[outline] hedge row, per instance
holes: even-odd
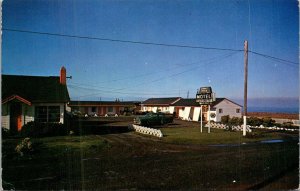
[[[283,125],[275,123],[275,120],[274,120],[270,118],[264,118],[251,117],[247,118],[247,125],[255,126],[259,126],[262,125],[266,127],[277,126],[284,126],[289,124],[283,124]],[[242,125],[243,123],[243,118],[235,117],[230,118],[229,115],[226,115],[221,117],[221,122],[222,124],[231,125]]]

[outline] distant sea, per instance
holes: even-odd
[[[299,98],[297,97],[286,98],[282,97],[274,97],[272,98],[249,98],[248,101],[248,106],[247,111],[252,112],[263,112],[282,113],[299,113]],[[232,99],[238,103],[242,106],[243,106],[243,99]]]
[[[297,107],[248,107],[247,111],[250,112],[264,112],[281,113],[299,113],[299,108]]]

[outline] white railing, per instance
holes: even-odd
[[[251,128],[257,129],[261,129],[276,130],[290,131],[294,132],[292,131],[299,131],[299,129],[295,128],[296,129],[289,128],[275,127],[277,126],[270,127],[266,127],[262,125],[258,126],[251,126]]]
[[[150,135],[158,137],[161,137],[159,138],[163,137],[163,135],[161,131],[161,130],[151,128],[137,125],[132,124],[134,125],[130,126],[132,127],[132,129],[139,133],[143,134]]]
[[[210,125],[211,128],[224,129],[229,129],[229,126],[223,124],[213,123],[208,123],[204,126],[207,127]],[[243,126],[241,125],[242,126],[236,125],[238,126],[231,126],[231,129],[237,131],[243,131]],[[246,131],[248,132],[252,132],[252,130],[251,130],[249,125],[246,126]]]
[[[262,125],[258,126],[253,126],[247,125],[246,130],[248,132],[252,132],[251,128],[252,129],[260,129],[275,130],[290,131],[294,132],[292,131],[298,131],[300,130],[296,128],[296,129],[289,128],[275,127],[277,126],[271,127],[266,127]],[[229,129],[229,126],[222,124],[214,123],[210,123],[210,127],[212,128],[223,129]],[[239,125],[235,126],[231,126],[232,130],[241,131],[243,130],[243,125]],[[209,124],[206,124],[205,127],[208,127]]]

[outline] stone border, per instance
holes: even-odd
[[[163,135],[161,131],[161,130],[156,129],[142,126],[136,125],[134,124],[130,127],[137,132],[143,134],[154,136],[159,137],[159,138],[163,137]]]

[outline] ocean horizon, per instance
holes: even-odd
[[[299,114],[299,107],[248,107],[247,110],[249,112],[263,112],[280,113],[295,113]]]

